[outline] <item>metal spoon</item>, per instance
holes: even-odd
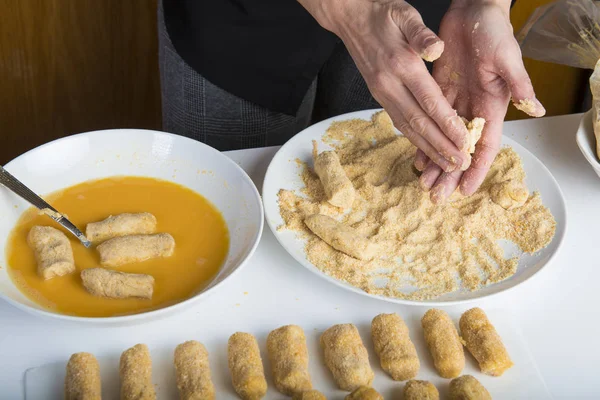
[[[90,247],[91,243],[79,229],[59,212],[12,175],[1,166],[0,167],[0,183],[10,190],[42,211],[51,218],[61,225],[78,238],[85,247]]]

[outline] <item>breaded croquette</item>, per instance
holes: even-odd
[[[383,400],[383,396],[371,387],[361,386],[345,397],[345,400]]]
[[[215,400],[215,389],[211,377],[208,354],[206,348],[200,343],[196,341],[188,341],[177,346],[175,350],[174,361],[180,400]]]
[[[404,400],[439,400],[439,393],[436,387],[430,382],[422,380],[410,380],[405,384],[403,393],[404,397]]]
[[[453,378],[459,376],[465,365],[465,360],[463,348],[460,338],[454,324],[448,314],[443,311],[436,309],[431,309],[426,312],[422,319],[422,325],[426,342],[434,362],[436,368],[440,375],[445,378]]]
[[[479,308],[474,308],[465,312],[461,317],[459,323],[462,337],[465,341],[466,347],[478,362],[481,370],[483,373],[494,376],[501,376],[508,369],[514,365],[499,335],[493,325],[491,324],[483,310]]]
[[[34,252],[37,263],[37,269],[38,275],[44,279],[49,279],[74,272],[76,268],[75,266],[73,252],[70,241],[64,233],[59,230],[49,226],[33,226],[29,232],[27,239],[29,245]]]
[[[361,386],[370,386],[374,378],[374,374],[370,366],[369,362],[367,349],[364,346],[357,328],[352,324],[339,324],[331,327],[324,332],[321,336],[321,342],[324,352],[325,364],[332,373],[335,381],[340,389],[348,391],[352,391]]]
[[[400,316],[393,314],[381,314],[375,317],[372,322],[372,338],[376,353],[379,357],[382,369],[385,371],[395,380],[401,381],[411,379],[417,376],[420,366],[419,360],[416,349],[410,338],[408,328]]]
[[[100,262],[103,266],[114,267],[135,262],[141,262],[149,259],[161,257],[168,257],[173,254],[175,246],[175,242],[172,236],[167,233],[161,233],[149,235],[133,235],[117,237],[108,240],[100,244],[97,248],[100,255]]]
[[[335,249],[343,253],[360,260],[371,260],[376,256],[377,250],[377,246],[364,236],[351,227],[345,225],[331,217],[319,214],[315,214],[306,218],[304,222],[311,231],[325,242]]]
[[[291,396],[297,393],[301,393],[312,389],[311,381],[308,369],[308,351],[306,343],[306,339],[302,328],[296,325],[287,325],[274,330],[268,335],[267,342],[267,348],[272,370],[275,387],[282,393]]]
[[[450,383],[449,400],[493,400],[490,394],[487,390],[477,379],[470,375],[465,375],[454,379]]]
[[[99,364],[94,355],[87,353],[75,353],[70,358],[66,367],[65,388],[65,400],[101,400],[101,384]]]
[[[267,384],[259,348],[256,340],[253,335],[241,332],[237,332],[230,337],[228,343],[228,362],[234,388],[240,397],[245,400],[257,400],[262,398],[266,394],[267,388]]]
[[[119,370],[121,385],[121,400],[152,400],[156,399],[156,394],[154,386],[152,382],[152,362],[148,348],[145,344],[138,344],[130,348],[121,354]]]
[[[112,238],[129,235],[142,234],[151,234],[156,232],[157,219],[150,213],[144,212],[142,213],[124,213],[112,216],[112,215],[101,221],[89,223],[86,227],[86,235],[87,239],[95,243],[99,243]]]
[[[136,297],[140,298],[151,299],[153,294],[154,278],[146,274],[136,274],[126,273],[100,268],[91,268],[82,270],[81,276],[84,287],[91,294],[95,296],[111,298],[125,298]]]

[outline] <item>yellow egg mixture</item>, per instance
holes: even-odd
[[[100,266],[98,252],[93,248],[87,249],[69,233],[78,272],[69,275],[45,280],[38,276],[35,257],[27,242],[27,234],[33,225],[49,225],[59,228],[58,224],[33,208],[25,211],[10,235],[6,250],[9,272],[17,287],[32,300],[52,311],[72,315],[90,317],[104,317],[131,314],[162,308],[185,300],[203,289],[217,273],[227,254],[229,245],[229,235],[225,221],[219,211],[207,200],[196,192],[172,182],[142,177],[114,177],[78,184],[44,198],[84,232],[87,223],[103,220],[111,214],[149,212],[157,218],[157,232],[171,233],[176,244],[173,256],[124,265],[113,269],[121,272],[151,274],[155,279],[154,293],[151,300],[137,299],[112,299],[92,296],[83,287],[79,272],[84,269]]]

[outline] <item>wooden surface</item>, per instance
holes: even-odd
[[[4,163],[25,151],[38,145],[63,136],[84,131],[117,127],[160,128],[160,93],[157,54],[156,13],[156,0],[0,0],[0,77],[0,125],[2,132],[0,150],[0,163]]]
[[[38,145],[69,134],[99,129],[126,127],[160,129],[160,93],[157,54],[156,15],[156,0],[0,0],[0,102],[0,126],[2,130],[0,149],[0,164]],[[580,92],[585,79],[581,70],[526,60],[526,65],[539,98],[546,107],[550,116],[575,112],[580,102]],[[511,15],[516,32],[535,8],[550,0],[518,0]],[[527,118],[524,114],[511,107],[506,119]]]

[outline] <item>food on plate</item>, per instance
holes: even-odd
[[[156,394],[154,386],[152,382],[152,362],[148,347],[144,344],[137,344],[122,353],[120,360],[119,371],[121,385],[120,396],[120,400],[152,400],[156,399]]]
[[[146,177],[125,176],[100,179],[81,183],[44,196],[45,201],[69,216],[70,222],[83,228],[98,221],[112,221],[112,225],[128,216],[141,216],[133,218],[143,225],[156,219],[155,231],[169,233],[177,241],[175,250],[170,257],[160,257],[122,265],[115,269],[123,273],[151,275],[156,283],[151,299],[140,300],[136,297],[114,299],[93,295],[82,286],[81,272],[87,269],[101,267],[97,250],[84,247],[79,241],[69,237],[75,265],[74,272],[46,282],[37,272],[37,262],[27,240],[30,231],[34,226],[45,225],[62,230],[60,225],[34,208],[29,208],[22,213],[7,239],[6,250],[6,267],[12,281],[23,294],[42,308],[52,312],[82,317],[108,317],[129,315],[156,310],[182,302],[198,294],[212,282],[227,258],[230,240],[227,223],[217,208],[198,192],[173,182]]]
[[[177,381],[177,386],[181,400],[215,400],[215,389],[211,377],[208,354],[206,348],[200,343],[196,341],[188,341],[177,346],[175,350],[174,359]]]
[[[460,375],[465,365],[465,358],[463,349],[463,345],[453,322],[447,313],[441,310],[435,309],[430,309],[425,314],[421,320],[426,343],[433,359],[435,368],[443,378],[454,378]]]
[[[112,215],[101,221],[88,223],[86,227],[86,235],[87,239],[95,243],[99,243],[112,238],[129,235],[144,234],[150,234],[155,233],[157,222],[155,216],[147,212],[140,213],[124,213],[112,216]]]
[[[338,324],[327,329],[321,336],[320,342],[324,352],[324,360],[326,365],[331,372],[336,383],[341,390],[352,391],[361,386],[370,386],[374,378],[374,374],[369,364],[368,353],[361,339],[359,332],[355,325],[351,324]]]
[[[501,148],[481,186],[472,196],[466,197],[456,190],[444,204],[433,204],[429,192],[423,190],[419,183],[420,174],[414,167],[416,149],[406,137],[398,136],[386,112],[374,113],[371,120],[356,119],[333,122],[322,138],[335,152],[356,192],[352,208],[343,210],[330,204],[318,177],[306,161],[299,171],[299,182],[293,181],[293,189],[281,189],[278,193],[279,212],[284,223],[276,229],[294,231],[303,242],[307,260],[324,273],[373,295],[419,301],[433,299],[451,292],[477,290],[512,277],[516,272],[522,255],[504,251],[504,241],[510,241],[525,254],[535,253],[547,246],[555,235],[556,223],[549,209],[545,207],[538,192],[531,192],[523,206],[509,209],[500,208],[493,202],[491,190],[497,183],[512,181],[522,184],[525,180],[525,172],[519,155],[510,147]],[[314,235],[304,222],[316,213],[334,219],[331,225],[351,228],[356,236],[376,247],[375,256],[363,256],[359,259],[345,248],[332,245],[319,234]],[[477,131],[484,121],[471,121],[472,133]]]
[[[361,386],[345,397],[346,400],[383,400],[383,396],[371,387],[365,386]]]
[[[470,154],[475,153],[475,147],[477,143],[481,137],[486,121],[484,118],[477,117],[470,121],[463,117],[461,118],[467,129],[467,142],[466,151]]]
[[[470,375],[464,375],[460,377],[453,379],[450,383],[449,396],[449,400],[493,400],[490,394],[487,390],[477,379]]]
[[[404,400],[439,400],[439,393],[436,387],[430,382],[423,380],[409,380],[405,385],[403,390]]]
[[[82,352],[73,354],[67,363],[64,389],[65,395],[65,400],[101,400],[101,382],[99,365],[95,356],[89,353]]]
[[[305,219],[306,226],[316,235],[333,248],[359,260],[369,260],[375,257],[378,248],[366,237],[357,232],[352,228],[341,223],[331,217],[319,214],[314,214]]]
[[[245,400],[258,400],[265,396],[267,389],[267,384],[259,348],[255,337],[249,333],[237,332],[230,337],[228,343],[228,362],[234,389],[240,397]]]
[[[303,329],[296,325],[287,325],[274,330],[269,333],[267,340],[267,348],[275,386],[281,393],[291,396],[297,393],[301,393],[312,389],[311,381],[308,368],[308,351],[306,343],[306,338]]]
[[[325,396],[320,392],[317,390],[312,389],[314,390],[311,390],[300,393],[295,394],[292,398],[294,400],[327,400]]]
[[[37,263],[37,274],[44,279],[49,279],[69,274],[75,271],[75,266],[73,252],[70,241],[64,233],[59,230],[49,226],[33,226],[29,232],[27,239],[29,245],[34,252]]]
[[[328,202],[332,205],[343,209],[347,209],[352,207],[355,197],[355,189],[352,183],[348,178],[341,164],[338,156],[335,151],[325,151],[318,154],[317,145],[316,141],[313,141],[313,153],[314,169],[322,184]]]
[[[529,197],[529,193],[524,183],[513,179],[511,179],[494,184],[490,189],[490,196],[493,202],[508,210],[512,210],[516,208],[521,207],[525,204]]]
[[[112,238],[98,245],[97,249],[100,255],[100,261],[103,266],[114,267],[120,266],[126,264],[145,261],[154,258],[171,256],[174,252],[175,244],[174,238],[169,233],[157,233],[159,234],[141,235],[131,235]]]
[[[472,308],[464,313],[461,317],[459,323],[462,338],[464,339],[466,348],[474,357],[478,361],[481,371],[486,374],[493,376],[501,376],[508,369],[514,365],[500,337],[495,328],[491,323],[482,309],[478,308]]]
[[[371,329],[375,351],[379,358],[382,369],[390,375],[395,380],[401,381],[411,379],[417,376],[420,366],[419,360],[416,349],[409,335],[409,330],[402,318],[394,313],[392,314],[380,314],[373,319]]]
[[[135,274],[127,273],[100,268],[90,268],[82,271],[81,276],[82,281],[85,288],[89,293],[95,296],[117,299],[132,298],[139,298],[150,299],[152,298],[155,279],[151,276],[146,274]]]

